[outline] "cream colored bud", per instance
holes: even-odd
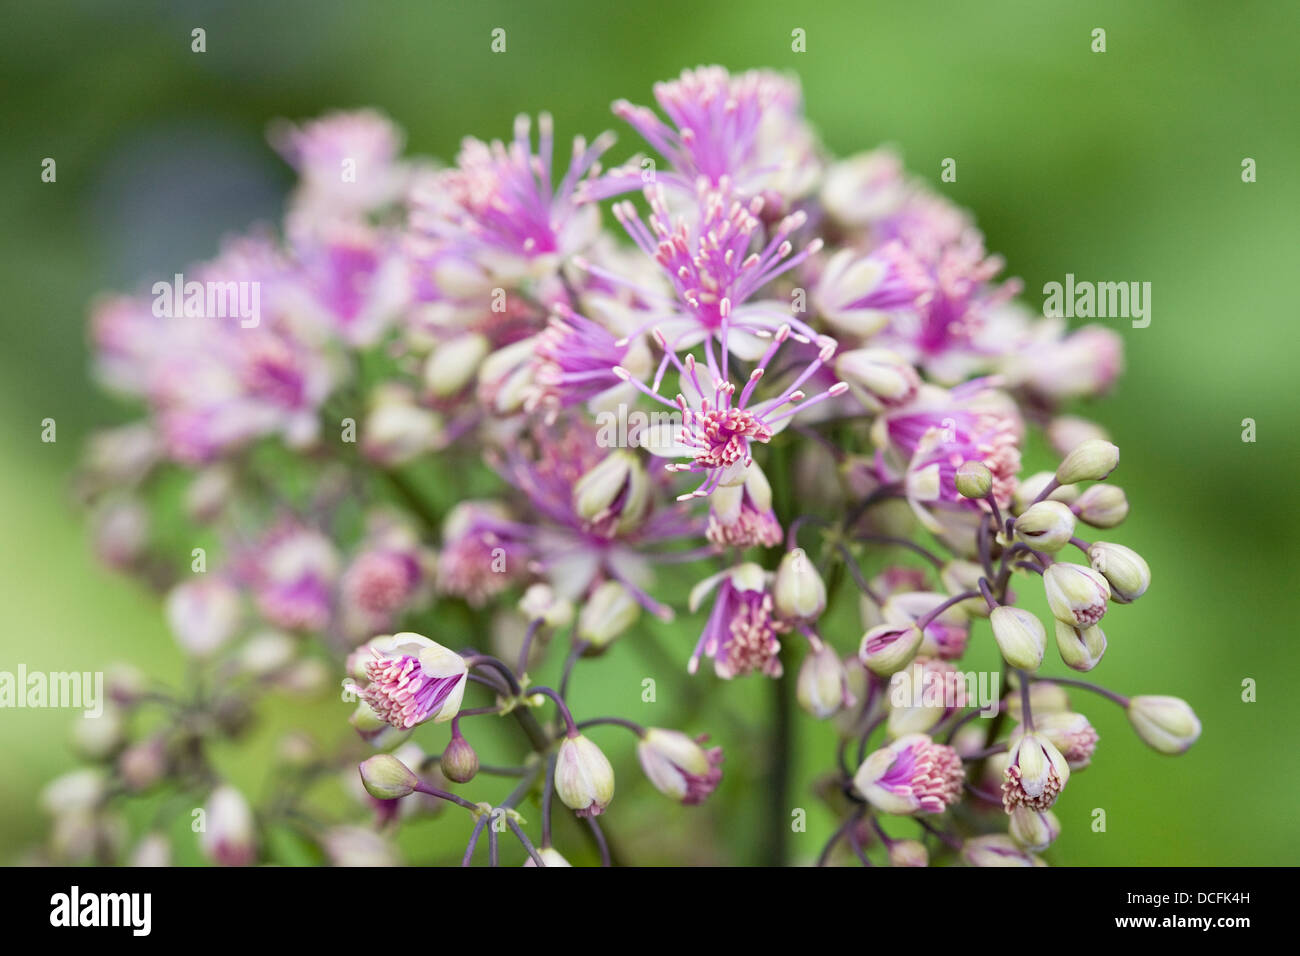
[[[557,754],[554,785],[557,794],[563,803],[581,816],[596,816],[603,812],[614,796],[615,782],[612,767],[599,747],[582,734],[564,739]]]
[[[1073,509],[1080,520],[1094,527],[1106,529],[1114,527],[1122,523],[1129,513],[1129,505],[1123,489],[1117,486],[1106,483],[1091,486],[1082,493],[1073,505]]]
[[[579,612],[577,629],[578,637],[598,649],[603,649],[636,622],[641,612],[641,606],[629,590],[618,581],[606,581],[597,588]]]
[[[425,362],[423,373],[424,384],[429,393],[440,398],[452,397],[466,387],[473,378],[479,366],[490,350],[490,341],[479,333],[468,333],[453,338],[437,346]]]
[[[1158,752],[1167,755],[1176,755],[1185,752],[1200,737],[1201,723],[1192,709],[1184,700],[1171,696],[1147,695],[1132,697],[1126,712],[1131,724],[1142,741]]]
[[[1099,481],[1107,478],[1119,463],[1119,448],[1111,442],[1102,439],[1092,438],[1084,441],[1071,450],[1058,467],[1056,474],[1056,480],[1063,485],[1084,481]]]
[[[1109,584],[1104,576],[1091,568],[1075,564],[1058,562],[1049,566],[1043,576],[1044,585],[1049,606],[1057,619],[1078,628],[1086,628],[1097,624],[1105,614],[1111,593]]]
[[[419,779],[401,760],[390,754],[376,754],[362,762],[359,767],[360,776],[367,792],[377,799],[396,799],[411,794],[419,783]]]
[[[1048,499],[1031,505],[1015,520],[1014,529],[1019,538],[1036,550],[1052,553],[1058,551],[1068,543],[1074,534],[1076,524],[1074,515],[1068,506],[1061,502]]]
[[[779,613],[788,618],[808,620],[817,618],[826,607],[826,588],[814,565],[801,548],[795,548],[784,556],[776,573],[773,589],[774,603]]]
[[[1089,547],[1088,554],[1092,568],[1105,576],[1114,595],[1125,601],[1132,601],[1143,595],[1150,585],[1150,570],[1146,561],[1135,551],[1125,546],[1107,542],[1096,542]]]
[[[888,852],[890,865],[897,867],[926,867],[929,863],[928,851],[923,844],[915,840],[895,840],[889,845]]]
[[[1009,835],[1020,845],[1030,852],[1041,852],[1051,845],[1060,834],[1061,828],[1059,820],[1051,810],[1040,811],[1021,805],[1013,809],[1009,822]]]
[[[979,461],[969,460],[958,466],[955,473],[955,485],[958,492],[964,497],[971,499],[982,499],[989,495],[992,489],[992,473],[986,465]]]
[[[1024,609],[1002,605],[993,609],[989,617],[996,642],[1005,661],[1012,666],[1022,670],[1033,672],[1041,666],[1046,646],[1046,632],[1042,624],[1035,615]]]
[[[1077,671],[1086,672],[1094,668],[1101,659],[1107,647],[1106,638],[1101,628],[1095,625],[1091,627],[1080,629],[1058,620],[1054,623],[1058,650],[1063,661],[1067,666]]]
[[[866,667],[881,676],[889,676],[907,666],[915,656],[923,640],[923,632],[914,624],[901,625],[891,624],[882,624],[867,631],[860,642],[859,658]]]
[[[825,643],[817,649],[812,651],[806,656],[799,673],[796,686],[797,700],[804,710],[819,720],[827,719],[839,711],[849,697],[847,686],[847,674],[842,661],[835,649]]]

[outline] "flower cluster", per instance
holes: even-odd
[[[273,860],[271,829],[312,819],[304,797],[321,778],[343,773],[357,802],[345,823],[312,821],[307,836],[320,860],[365,866],[402,860],[402,821],[454,805],[468,812],[466,863],[485,837],[493,865],[508,851],[530,866],[568,865],[565,857],[612,859],[598,819],[611,810],[624,759],[607,729],[631,732],[646,783],[675,802],[696,806],[724,787],[722,747],[707,747],[697,728],[645,727],[619,716],[574,716],[577,666],[631,640],[651,644],[682,613],[699,638],[679,666],[692,682],[794,679],[790,695],[840,743],[823,791],[834,835],[819,856],[920,866],[940,856],[974,865],[1034,865],[1061,828],[1051,809],[1093,757],[1099,737],[1066,692],[1095,693],[1124,707],[1139,738],[1162,754],[1186,751],[1201,727],[1178,698],[1122,695],[1072,677],[1049,676],[1048,629],[1016,596],[1042,589],[1063,667],[1088,672],[1102,661],[1113,608],[1144,596],[1151,572],[1138,552],[1085,531],[1119,526],[1130,506],[1110,477],[1120,453],[1098,425],[1066,413],[1066,403],[1104,393],[1120,371],[1119,336],[1100,326],[1070,331],[1027,310],[966,212],[906,173],[889,150],[833,160],[803,115],[799,84],[779,74],[705,67],[654,88],[658,109],[617,101],[613,110],[655,153],[603,167],[614,136],[574,139],[569,160],[556,163],[553,119],[517,119],[509,142],[466,139],[452,167],[402,158],[400,131],[376,112],[343,113],[273,129],[272,141],[299,176],[281,232],[242,235],[171,283],[99,301],[90,320],[96,369],[105,386],[143,407],[141,419],[95,436],[80,479],[101,555],[162,592],[168,622],[197,677],[175,692],[132,673],[115,681],[110,711],[78,741],[95,765],[50,786],[51,858],[168,863],[176,849],[161,832],[127,835],[118,800],[164,787],[205,801],[208,823],[197,850],[225,866]],[[316,694],[342,679],[353,731],[334,749],[294,733],[284,740],[270,802],[254,807],[205,745],[244,734],[264,693]],[[1042,428],[1062,460],[1054,472],[1022,473],[1028,430]],[[471,736],[498,747],[497,723],[516,735],[517,766],[483,765]],[[961,670],[969,646],[992,640],[1005,666],[985,675]],[[514,780],[508,796],[465,795],[494,775]],[[578,823],[552,829],[554,796]],[[530,799],[540,807],[533,832],[518,808]],[[863,627],[843,634],[845,603]]]

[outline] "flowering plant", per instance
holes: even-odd
[[[1162,754],[1186,751],[1201,730],[1189,705],[1174,697],[1126,696],[1074,678],[1045,676],[1049,631],[1013,592],[1043,591],[1060,660],[1076,672],[1096,668],[1107,646],[1102,617],[1146,592],[1151,573],[1138,552],[1083,531],[1118,527],[1130,506],[1110,477],[1120,453],[1098,425],[1064,412],[1067,403],[1105,392],[1121,370],[1118,335],[1034,316],[966,213],[910,176],[888,149],[833,160],[803,116],[799,85],[782,75],[701,67],[654,88],[659,110],[618,101],[613,110],[656,152],[604,168],[614,137],[576,138],[567,165],[555,166],[553,120],[518,118],[510,142],[466,140],[453,167],[402,158],[400,131],[373,111],[275,127],[271,140],[299,175],[282,228],[229,239],[217,257],[150,291],[101,300],[90,322],[98,373],[107,387],[144,405],[144,418],[95,437],[80,480],[103,559],[155,586],[195,677],[178,692],[125,668],[110,679],[111,708],[79,737],[93,763],[49,788],[55,858],[168,863],[173,847],[158,829],[124,833],[120,803],[162,789],[203,799],[202,853],[221,865],[271,860],[270,829],[288,824],[318,857],[341,864],[399,861],[404,820],[453,806],[465,810],[466,864],[486,835],[487,859],[567,866],[552,826],[557,796],[606,864],[612,855],[599,818],[615,809],[614,766],[593,736],[611,726],[632,733],[646,783],[687,807],[708,801],[729,765],[698,727],[649,728],[625,717],[575,714],[569,686],[580,663],[660,638],[648,621],[687,615],[700,632],[693,654],[677,663],[697,686],[732,680],[774,681],[839,743],[821,795],[835,820],[832,839],[809,860],[1033,866],[1061,829],[1052,807],[1093,756],[1099,737],[1073,697],[1092,692],[1124,707],[1138,737]],[[208,745],[241,736],[265,692],[308,693],[340,680],[357,737],[337,753],[292,733],[280,749],[283,778],[256,807],[211,761]],[[348,819],[327,823],[304,811],[305,794],[341,770],[357,798]],[[469,738],[493,718],[518,728],[515,764],[486,766]],[[1042,429],[1062,459],[1055,473],[1021,474],[1021,450],[1029,427]],[[159,533],[159,518],[178,514],[204,544],[178,576],[175,537]],[[959,669],[969,643],[994,641],[1003,667],[983,675]],[[483,777],[515,777],[508,796],[486,800]]]

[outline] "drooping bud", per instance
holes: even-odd
[[[862,638],[859,649],[859,658],[866,667],[881,676],[888,676],[902,669],[913,659],[921,645],[924,635],[915,624],[902,625],[882,624],[867,631]]]
[[[1074,512],[1080,520],[1094,527],[1105,529],[1117,526],[1123,522],[1129,513],[1129,504],[1122,488],[1108,483],[1092,485],[1082,493],[1072,506]]]
[[[572,498],[575,512],[589,525],[621,533],[636,527],[644,518],[650,503],[650,482],[644,466],[639,458],[627,450],[619,449],[613,451],[579,478],[573,488]]]
[[[1105,577],[1090,567],[1068,563],[1053,563],[1042,576],[1049,606],[1057,619],[1078,628],[1086,628],[1097,624],[1106,612],[1108,601],[1111,595],[1110,587]]]
[[[1083,441],[1067,454],[1056,471],[1056,479],[1060,485],[1072,484],[1081,481],[1099,481],[1107,478],[1119,463],[1119,448],[1111,442],[1095,438]]]
[[[929,853],[923,844],[915,840],[896,840],[889,844],[888,854],[890,865],[897,867],[926,867],[929,863]]]
[[[641,607],[627,588],[617,581],[607,581],[598,586],[579,613],[577,629],[578,638],[587,642],[595,649],[603,649],[635,623],[640,614]]]
[[[1057,620],[1055,624],[1056,638],[1059,653],[1063,661],[1068,667],[1081,672],[1090,671],[1099,663],[1107,648],[1106,638],[1101,628],[1095,625],[1087,628],[1077,628]]]
[[[971,499],[982,499],[988,496],[992,489],[992,473],[986,465],[976,460],[968,460],[959,465],[955,473],[955,485],[958,492],[964,497]]]
[[[557,754],[554,785],[556,793],[564,804],[581,816],[597,816],[605,810],[614,795],[615,783],[612,766],[599,747],[582,734],[565,738]]]
[[[387,800],[397,799],[409,795],[421,781],[401,760],[391,754],[376,754],[361,762],[359,770],[364,787],[369,794],[376,799]]]
[[[1011,749],[1002,787],[1003,803],[1008,814],[1018,806],[1026,806],[1036,810],[1046,810],[1052,806],[1069,778],[1070,768],[1064,757],[1045,735],[1035,730],[1022,735]]]
[[[637,746],[638,758],[644,772],[654,787],[662,793],[686,805],[695,805],[703,802],[717,787],[722,777],[720,766],[723,758],[722,747],[706,749],[700,745],[706,738],[694,739],[678,731],[650,727]]]
[[[1005,661],[1013,667],[1030,672],[1036,671],[1042,662],[1046,645],[1046,630],[1037,617],[1025,609],[1001,605],[991,611],[990,620],[996,642]]]
[[[826,606],[826,590],[821,577],[802,548],[795,548],[784,556],[777,570],[773,587],[774,603],[779,613],[786,617],[801,620],[812,620],[820,616]]]
[[[362,691],[362,698],[382,719],[398,729],[409,729],[428,720],[439,723],[453,719],[459,711],[468,679],[468,666],[461,655],[418,634],[405,632],[394,635],[389,643],[370,642],[378,656],[365,666],[370,682]]]
[[[1145,593],[1150,583],[1150,570],[1146,561],[1135,551],[1125,546],[1107,542],[1095,542],[1087,549],[1092,568],[1104,575],[1110,585],[1113,594],[1124,601],[1133,601]]]
[[[796,686],[798,703],[810,714],[819,720],[825,720],[837,713],[842,707],[851,705],[853,699],[847,685],[847,672],[839,655],[831,645],[823,644],[806,655],[799,673]]]
[[[440,758],[440,766],[443,773],[449,780],[458,783],[466,783],[473,779],[479,769],[479,758],[471,744],[457,731],[453,733]]]
[[[1127,711],[1129,721],[1141,740],[1157,752],[1168,755],[1181,754],[1190,748],[1200,736],[1201,724],[1191,707],[1182,699],[1170,696],[1156,695],[1144,695],[1131,698]]]
[[[1033,504],[1016,519],[1014,526],[1016,534],[1034,549],[1050,553],[1058,551],[1069,542],[1074,533],[1076,523],[1074,514],[1066,504],[1049,499]]]
[[[1009,823],[1009,834],[1019,844],[1030,852],[1040,852],[1048,848],[1060,834],[1061,828],[1059,820],[1051,810],[1040,811],[1021,805],[1011,811]]]

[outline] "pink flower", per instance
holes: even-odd
[[[717,587],[718,593],[714,605],[688,666],[690,673],[697,671],[701,657],[713,658],[716,675],[724,680],[756,672],[772,677],[779,677],[783,670],[778,656],[781,646],[779,636],[789,630],[789,625],[776,616],[767,576],[757,564],[745,563],[711,577],[692,588],[689,607],[695,611],[709,592]]]
[[[960,798],[965,775],[960,756],[951,747],[933,742],[926,734],[917,733],[906,735],[868,756],[854,776],[854,788],[866,800],[884,813],[904,815],[941,813]]]
[[[458,713],[467,681],[467,666],[462,656],[420,635],[407,632],[394,635],[388,641],[374,640],[368,645],[375,657],[365,667],[370,682],[360,695],[381,719],[399,729],[408,729],[429,720],[439,723],[451,720]]]

